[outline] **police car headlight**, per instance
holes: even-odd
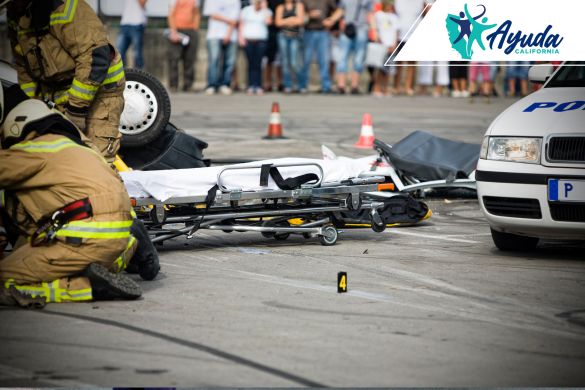
[[[542,139],[536,138],[502,137],[490,137],[487,148],[487,160],[507,161],[540,164],[540,159]]]

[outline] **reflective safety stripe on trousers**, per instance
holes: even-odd
[[[125,250],[115,261],[112,267],[113,272],[118,273],[119,273],[126,269],[130,260],[130,258],[128,258],[128,253],[137,241],[135,237],[131,235],[129,241],[128,239],[128,244]]]
[[[64,289],[59,287],[59,279],[51,282],[44,282],[37,285],[17,285],[12,278],[6,282],[4,288],[9,288],[12,286],[22,293],[31,296],[32,298],[43,297],[47,303],[71,302],[84,301],[88,301],[92,300],[92,289],[90,288],[75,290]]]
[[[132,219],[128,221],[94,222],[78,221],[73,221],[65,225],[57,231],[56,236],[59,237],[68,237],[94,239],[121,239],[130,237],[130,228],[133,222]]]

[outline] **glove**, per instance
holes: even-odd
[[[66,105],[65,108],[64,113],[66,116],[80,131],[85,133],[86,127],[86,122],[88,110],[87,108],[80,108],[69,105]]]

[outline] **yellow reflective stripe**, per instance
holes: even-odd
[[[43,282],[40,286],[20,285],[16,285],[13,278],[5,282],[5,289],[12,286],[22,293],[31,296],[32,298],[43,297],[47,303],[57,303],[65,301],[87,301],[92,300],[92,288],[76,290],[70,290],[59,288],[59,280],[55,280],[51,282]]]
[[[78,0],[66,0],[63,12],[51,14],[50,25],[63,24],[68,23],[72,21],[78,4]]]
[[[87,101],[92,101],[96,94],[99,87],[87,84],[82,83],[75,79],[74,79],[71,87],[68,92],[72,96],[74,96]]]
[[[70,290],[62,289],[60,292],[59,297],[61,301],[72,301],[76,302],[83,301],[89,301],[93,299],[92,292],[92,288],[75,290]]]
[[[0,190],[0,208],[3,208],[5,205],[5,190]]]
[[[97,222],[74,221],[67,224],[57,231],[56,236],[61,237],[91,238],[98,239],[120,239],[130,237],[130,227],[134,221]]]
[[[29,83],[25,83],[20,86],[24,93],[29,97],[34,97],[36,93],[37,85],[35,82],[31,82]]]
[[[102,84],[103,85],[114,83],[122,79],[124,76],[123,62],[121,61],[116,64],[109,67],[108,72],[106,78]]]
[[[66,103],[68,101],[69,97],[68,91],[60,91],[62,92],[58,92],[53,95],[53,102],[58,105]]]
[[[127,257],[128,252],[136,242],[136,238],[135,237],[131,235],[126,248],[124,252],[115,260],[114,265],[114,273],[118,273],[126,269],[130,259]]]
[[[18,36],[25,35],[29,33],[32,33],[33,31],[34,30],[29,28],[27,29],[19,29],[17,34]]]
[[[32,153],[55,153],[67,148],[71,147],[75,147],[80,146],[72,141],[68,139],[63,138],[58,140],[52,141],[28,141],[19,143],[10,147],[10,149],[21,150]]]
[[[132,208],[130,212],[131,213],[131,217],[134,219],[138,218],[137,217],[137,215],[134,209]]]
[[[54,293],[48,283],[42,283],[41,286],[19,285],[15,283],[14,279],[10,279],[5,282],[5,288],[10,288],[11,286],[15,288],[20,292],[33,298],[40,297],[44,297],[46,302],[51,302],[51,297],[55,302]]]

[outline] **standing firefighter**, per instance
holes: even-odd
[[[89,137],[109,163],[113,162],[120,145],[119,121],[124,105],[123,91],[125,83],[123,65],[120,55],[109,41],[105,28],[94,11],[84,0],[12,0],[8,5],[7,15],[10,41],[16,65],[20,87],[30,97],[54,102],[58,110],[62,112]]]
[[[23,304],[23,297],[31,297],[39,303],[112,299],[135,299],[141,295],[140,286],[126,276],[117,274],[126,267],[136,247],[136,239],[130,234],[133,221],[130,199],[121,180],[100,155],[83,142],[85,138],[65,116],[38,100],[27,99],[16,85],[7,91],[0,90],[0,138],[2,145],[0,152],[0,184],[3,192],[0,197],[4,222],[9,233],[19,235],[11,254],[4,259],[0,252],[0,304]]]

